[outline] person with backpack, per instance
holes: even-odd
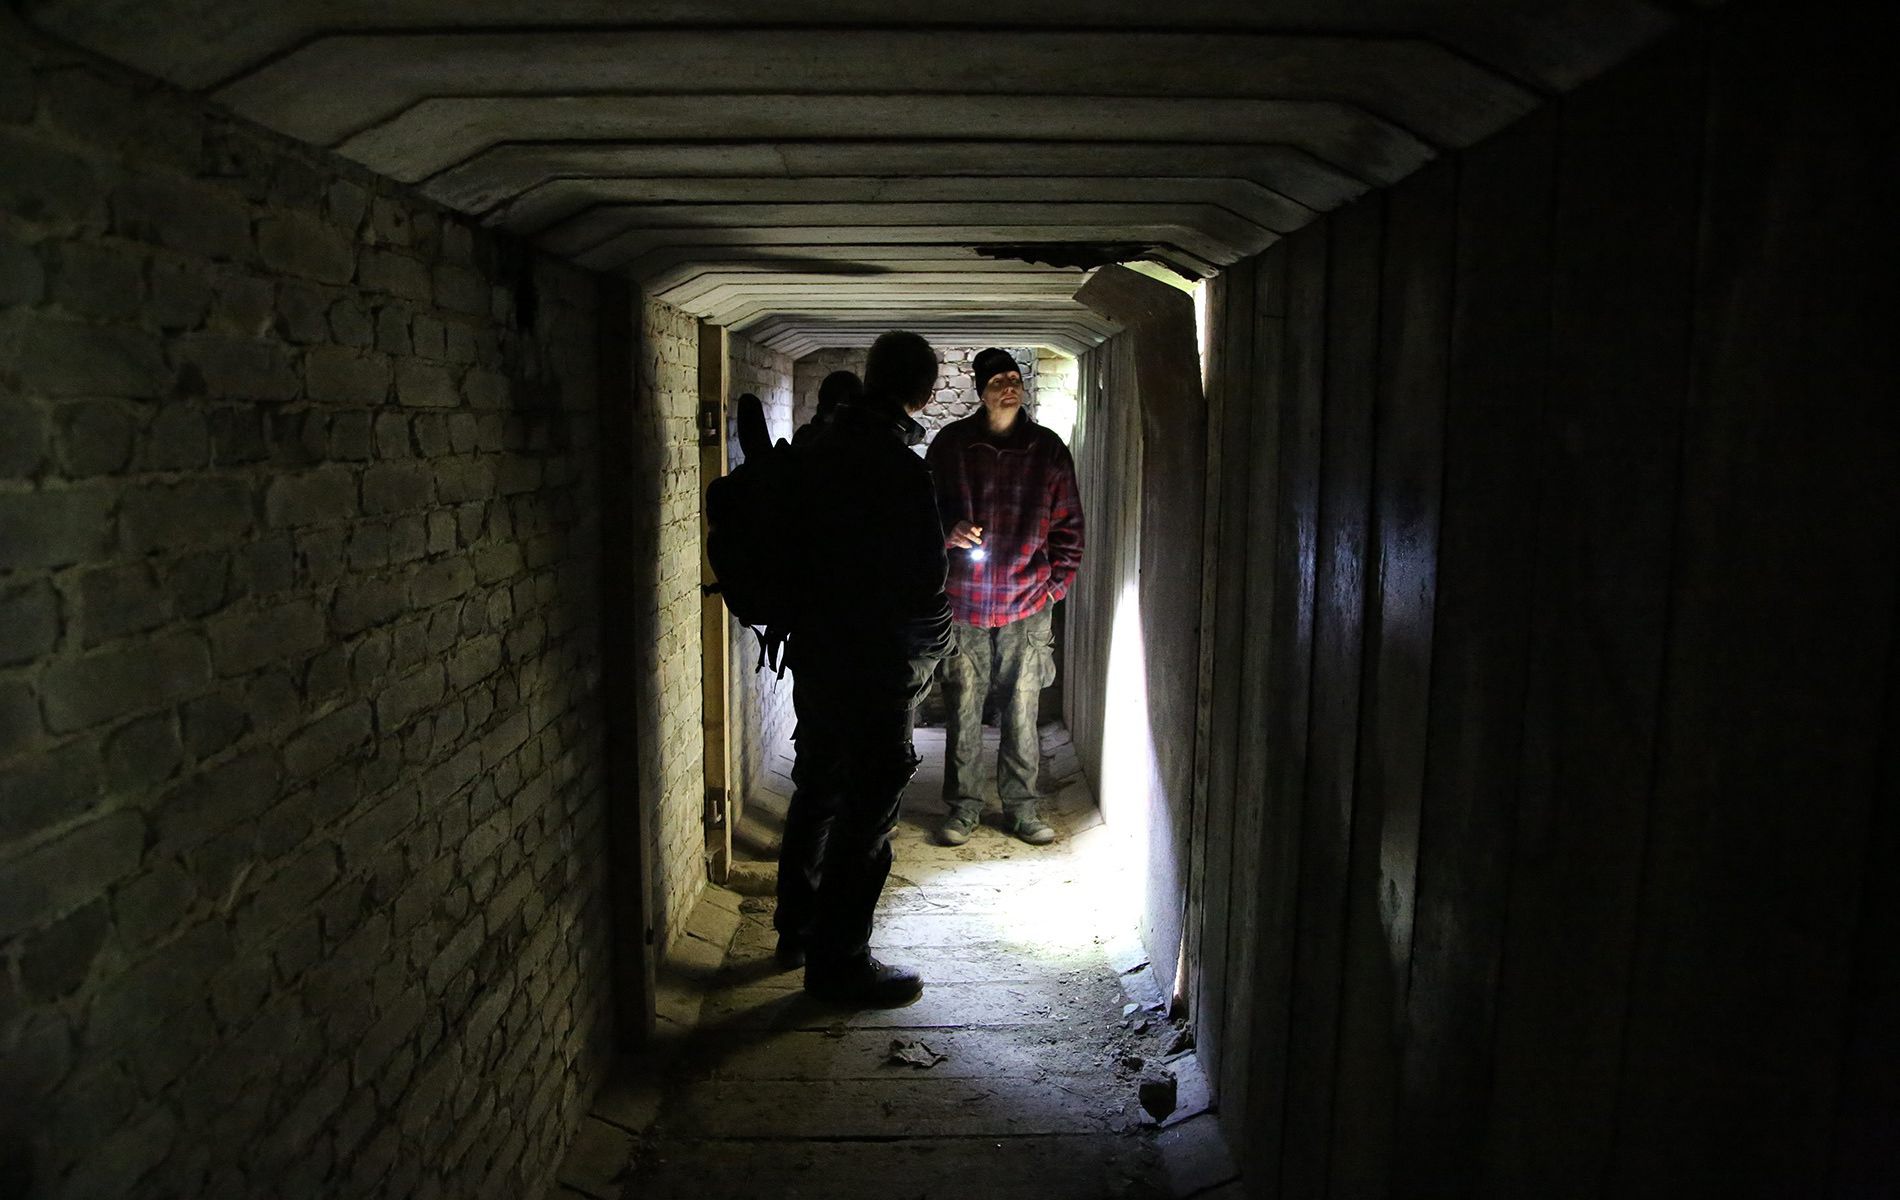
[[[821,875],[824,843],[818,815],[810,804],[797,802],[797,797],[788,805],[781,836],[777,888],[778,902],[773,921],[780,934],[776,959],[787,968],[802,966],[805,962],[804,945],[815,901],[814,880]],[[818,389],[816,410],[810,420],[796,429],[790,443],[796,447],[808,447],[820,437],[842,406],[862,402],[864,385],[858,375],[848,369],[829,372]]]
[[[905,1004],[922,990],[917,971],[879,962],[868,949],[875,908],[889,871],[900,796],[919,764],[910,739],[910,712],[937,661],[951,650],[945,545],[929,475],[912,448],[924,437],[913,416],[932,396],[939,371],[937,356],[925,338],[895,330],[878,337],[867,358],[862,397],[842,402],[816,435],[792,449],[800,479],[795,538],[803,551],[799,608],[786,643],[796,716],[793,821],[781,846],[778,926],[781,962],[804,955],[804,990],[822,999],[867,1007]]]

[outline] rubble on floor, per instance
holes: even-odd
[[[690,946],[691,970],[670,974],[667,986],[698,991],[694,1004],[671,995],[669,1011],[696,1016],[696,1025],[636,1068],[646,1080],[621,1089],[578,1146],[594,1169],[563,1171],[565,1193],[605,1200],[719,1200],[724,1197],[913,1200],[979,1194],[999,1200],[1144,1200],[1201,1195],[1236,1178],[1183,1022],[1171,1018],[1115,886],[1114,845],[1058,725],[1044,736],[1045,816],[1062,835],[1049,847],[1030,847],[1004,834],[994,812],[967,845],[938,847],[941,733],[918,732],[926,765],[907,792],[896,841],[896,866],[881,905],[873,946],[880,956],[920,968],[927,982],[922,997],[902,1009],[852,1011],[826,1006],[801,992],[801,973],[777,966],[769,898],[708,888],[717,911],[689,925],[708,944]],[[706,949],[731,926],[723,959],[709,973]]]

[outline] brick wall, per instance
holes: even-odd
[[[597,654],[593,287],[584,275],[547,265],[329,160],[41,42],[9,23],[0,35],[0,803],[0,1193],[42,1196],[539,1195],[609,1052]]]
[[[929,404],[915,418],[926,428],[926,444],[943,425],[976,412],[981,403],[973,388],[972,360],[984,347],[940,347],[935,347],[942,367],[938,391]],[[837,370],[850,370],[862,377],[867,350],[861,347],[818,349],[798,359],[794,364],[795,424],[807,422],[816,410],[818,389],[826,375]],[[1038,420],[1038,352],[1030,348],[1009,348],[1024,374],[1024,408]]]
[[[742,797],[750,795],[773,755],[791,755],[791,736],[795,723],[789,674],[780,680],[770,670],[756,671],[758,644],[752,632],[734,620],[732,624],[732,667],[730,712],[734,713],[735,792]],[[772,438],[790,438],[794,428],[793,361],[786,355],[768,350],[734,334],[729,337],[730,394],[734,397],[749,391],[761,398]],[[731,442],[731,463],[736,466],[744,460],[735,435]]]
[[[1067,442],[1071,440],[1078,410],[1079,396],[1079,359],[1046,350],[1038,350],[1036,354],[1037,420],[1056,432]]]
[[[651,647],[651,659],[643,666],[639,737],[642,794],[656,799],[659,816],[655,928],[663,931],[662,952],[682,930],[706,882],[703,811],[705,794],[700,617],[700,500],[696,416],[699,396],[697,319],[663,302],[646,298],[641,304],[635,408],[643,475],[654,481],[646,511],[654,522],[639,538],[655,580],[636,615],[642,646]]]

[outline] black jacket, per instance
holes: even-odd
[[[793,630],[787,657],[803,683],[816,675],[834,679],[879,700],[909,704],[916,674],[912,661],[941,659],[950,647],[950,610],[944,590],[946,559],[933,488],[922,460],[909,448],[922,438],[922,429],[897,405],[868,400],[843,406],[799,449],[806,454],[808,517],[804,532],[810,551],[803,621]]]

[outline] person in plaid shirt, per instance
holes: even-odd
[[[942,428],[926,452],[949,550],[948,592],[956,650],[939,668],[948,715],[944,797],[950,813],[940,830],[943,843],[960,846],[974,833],[983,807],[980,767],[983,705],[994,678],[1002,694],[998,792],[1011,833],[1035,846],[1054,841],[1055,831],[1039,817],[1037,711],[1041,690],[1055,681],[1051,606],[1066,594],[1083,554],[1083,519],[1072,456],[1061,438],[1022,412],[1023,382],[1019,365],[1007,351],[989,347],[974,359],[974,382],[984,409]]]

